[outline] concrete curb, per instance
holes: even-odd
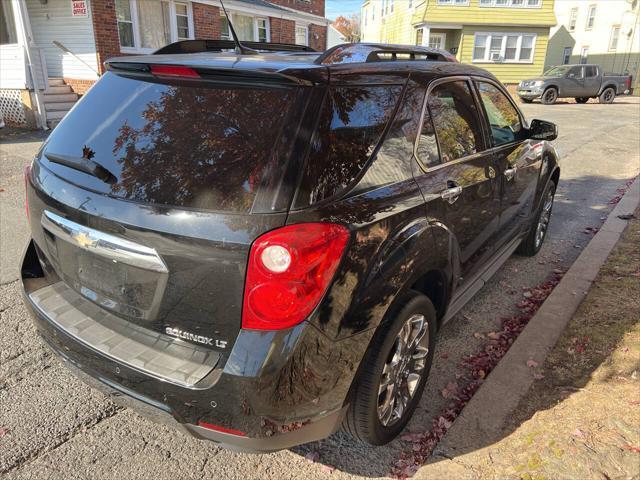
[[[531,369],[525,364],[531,359],[542,365],[587,293],[602,266],[627,225],[627,221],[619,219],[618,215],[633,213],[640,203],[640,179],[636,178],[598,232],[583,251],[519,336],[503,358],[486,379],[435,449],[429,464],[439,463],[450,472],[453,466],[458,470],[464,463],[464,455],[490,445],[501,438],[502,429],[509,416],[515,409],[534,381]],[[431,477],[435,465],[431,465],[427,470]]]

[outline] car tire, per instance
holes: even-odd
[[[558,93],[557,89],[553,87],[548,87],[543,93],[541,97],[541,102],[546,105],[550,105],[555,103],[558,97]]]
[[[583,104],[588,102],[589,101],[589,97],[576,97],[575,99],[576,103]]]
[[[342,429],[356,439],[373,445],[383,445],[394,439],[404,428],[411,418],[423,392],[433,359],[437,326],[436,310],[427,296],[414,291],[409,291],[396,302],[374,336],[361,364],[361,369],[351,396],[349,408],[342,425]],[[409,346],[401,356],[403,338],[407,332]],[[396,401],[403,405],[403,408],[396,408]],[[389,384],[385,390],[383,383],[388,381]],[[421,367],[416,371],[410,369],[414,367]],[[419,375],[410,381],[412,375]]]
[[[519,255],[526,256],[535,256],[540,250],[545,240],[549,225],[553,207],[556,185],[554,181],[550,180],[545,188],[543,192],[541,204],[536,215],[535,220],[526,236],[521,243],[516,251]]]
[[[529,104],[533,102],[533,99],[523,98],[521,98],[521,101],[524,103]]]
[[[608,87],[600,94],[599,99],[599,103],[607,104],[611,104],[614,101],[616,94],[615,90],[611,87]]]

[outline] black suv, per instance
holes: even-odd
[[[111,59],[106,73],[54,130],[25,174],[28,213],[32,235],[22,263],[23,295],[44,340],[82,377],[115,398],[201,438],[247,451],[271,451],[326,437],[341,426],[356,438],[380,446],[402,431],[418,403],[430,370],[438,328],[461,308],[514,251],[534,256],[545,238],[559,176],[558,155],[548,142],[558,135],[554,124],[536,120],[529,124],[500,83],[484,70],[461,64],[440,51],[427,48],[364,44],[339,46],[322,53],[287,45],[259,45],[259,54],[229,53],[234,44],[224,41],[190,41],[169,45],[155,54]]]

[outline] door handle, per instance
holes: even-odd
[[[515,176],[517,171],[517,166],[514,166],[514,167],[506,169],[504,172],[507,182],[508,181],[512,180]]]
[[[451,187],[441,192],[441,197],[446,200],[451,204],[453,204],[457,199],[462,192],[463,190],[461,186],[454,186],[456,187]]]

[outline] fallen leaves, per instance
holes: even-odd
[[[318,461],[320,457],[320,456],[319,452],[315,451],[311,451],[313,452],[308,452],[305,456],[305,458],[308,462],[313,463]]]
[[[538,366],[539,364],[535,360],[529,359],[526,363],[527,367],[532,368],[534,368]]]
[[[572,433],[572,435],[576,437],[581,439],[585,439],[586,437],[586,436],[585,432],[578,428],[576,428]]]
[[[446,386],[441,392],[443,397],[447,399],[456,398],[457,398],[458,392],[458,386],[457,382],[449,382]]]
[[[499,362],[536,312],[562,278],[564,271],[555,269],[548,280],[533,288],[525,289],[529,294],[517,306],[521,314],[502,319],[502,327],[500,331],[483,334],[476,332],[475,338],[485,338],[489,339],[476,354],[464,358],[461,365],[469,374],[464,375],[465,381],[462,385],[457,382],[449,382],[441,392],[442,396],[452,401],[443,409],[438,418],[434,419],[429,430],[422,434],[412,434],[404,435],[401,440],[411,443],[411,449],[402,452],[393,467],[390,475],[396,478],[405,479],[415,474],[421,465],[425,463],[435,447],[473,396],[483,383],[485,378]],[[538,366],[537,362],[530,360],[526,363],[533,368]],[[540,380],[545,375],[536,372],[533,379]],[[456,374],[456,380],[464,377]]]
[[[0,427],[0,438],[1,438],[9,434],[10,431],[11,430],[5,427]]]

